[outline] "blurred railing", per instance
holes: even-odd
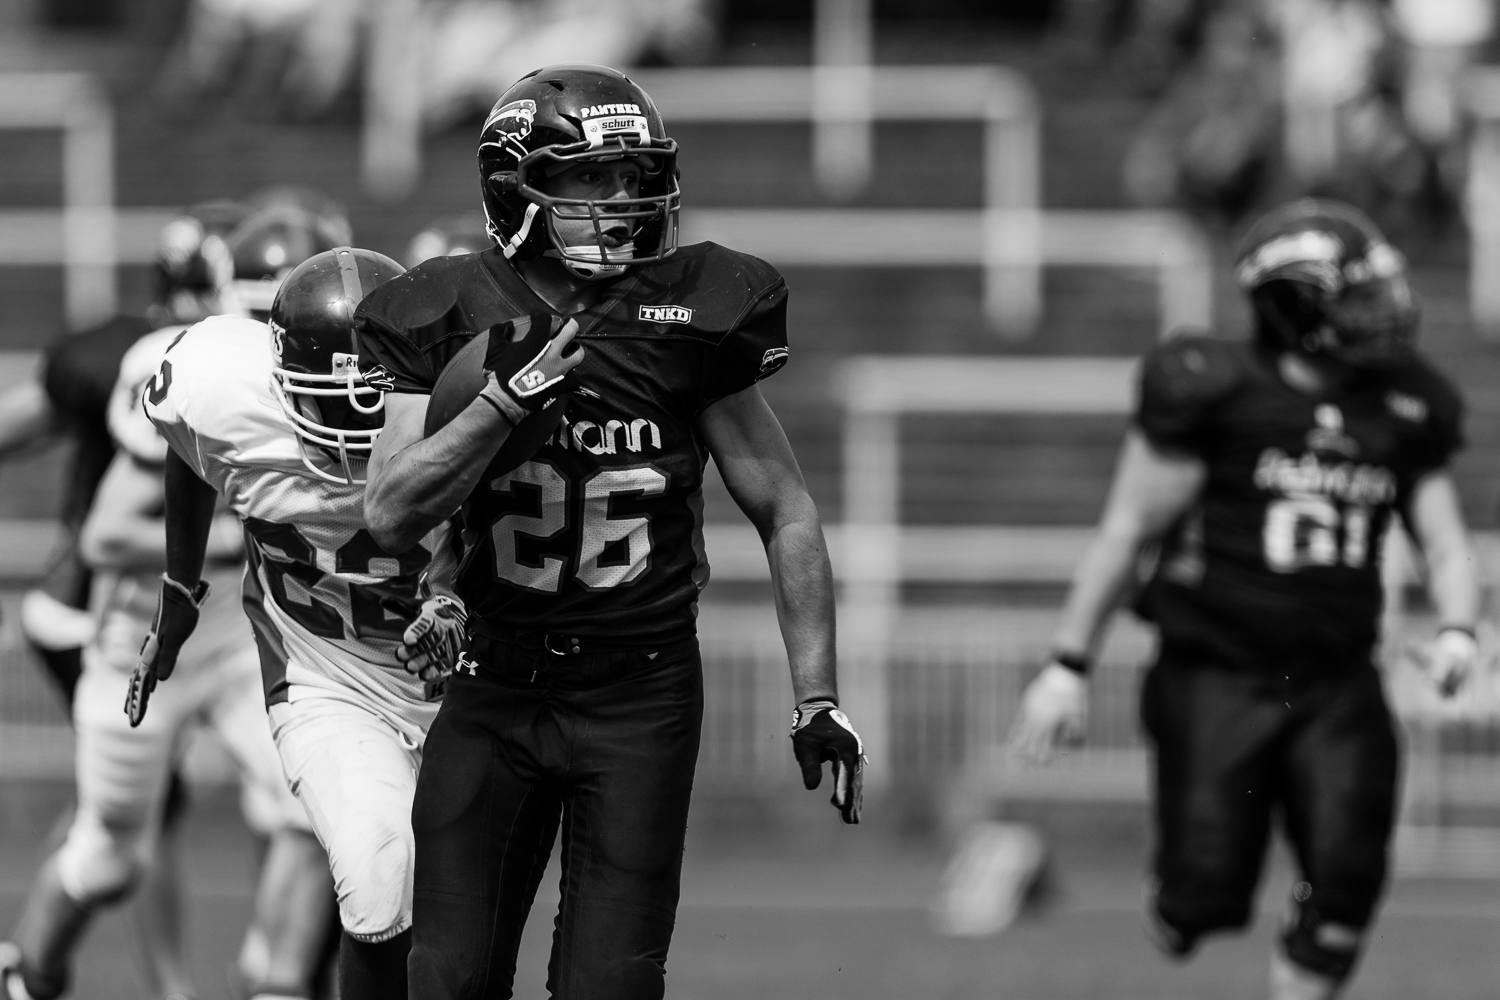
[[[108,317],[115,311],[115,279],[113,114],[107,95],[92,76],[79,73],[0,73],[0,129],[60,129],[63,133],[61,209],[47,214],[46,226],[36,227],[32,212],[12,220],[0,216],[0,242],[17,242],[40,236],[51,252],[45,262],[62,264],[66,270],[65,315],[70,328],[78,329]]]

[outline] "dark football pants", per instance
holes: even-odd
[[[413,808],[415,840],[414,939],[408,967],[411,1000],[510,997],[521,933],[561,822],[562,902],[555,926],[548,980],[550,994],[562,1000],[654,1000],[664,993],[664,968],[675,919],[688,808],[701,731],[702,675],[696,639],[649,650],[563,656],[479,639],[470,654],[480,662],[476,674],[455,673],[425,745]]]
[[[1388,845],[1394,819],[1398,776],[1398,748],[1394,725],[1375,668],[1361,666],[1318,679],[1290,683],[1270,672],[1163,661],[1151,669],[1145,681],[1142,701],[1143,723],[1156,746],[1157,908],[1162,920],[1191,938],[1218,929],[1243,927],[1249,920],[1274,813],[1278,813],[1312,896],[1302,905],[1314,908],[1319,921],[1362,929],[1369,923],[1386,879]]]

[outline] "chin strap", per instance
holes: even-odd
[[[511,259],[528,238],[529,232],[540,206],[534,202],[529,204],[520,227],[510,240],[502,244],[501,248],[503,256],[507,259]]]
[[[602,248],[595,245],[566,247],[560,250],[548,250],[543,255],[557,258],[574,275],[585,280],[608,280],[622,276],[633,261],[635,248],[632,240],[608,253]],[[579,257],[596,257],[601,261],[597,264]],[[621,263],[613,263],[618,255]]]

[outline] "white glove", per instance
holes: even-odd
[[[1459,628],[1446,628],[1441,630],[1433,640],[1418,652],[1417,663],[1440,694],[1445,698],[1454,696],[1464,687],[1475,673],[1479,662],[1479,645],[1474,636]]]
[[[1055,743],[1076,744],[1084,738],[1088,703],[1087,681],[1080,673],[1053,661],[1034,679],[1024,692],[1009,740],[1011,750],[1032,763],[1045,763],[1050,760]]]
[[[456,666],[463,648],[465,637],[466,611],[459,601],[439,594],[424,601],[419,614],[404,631],[401,645],[396,654],[408,673],[414,674],[424,681],[431,681],[447,676]]]

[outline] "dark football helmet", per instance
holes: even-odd
[[[1353,206],[1330,200],[1304,199],[1274,209],[1251,226],[1237,253],[1236,278],[1250,298],[1255,311],[1258,336],[1269,342],[1311,354],[1320,354],[1357,367],[1386,367],[1400,363],[1411,354],[1419,317],[1417,303],[1409,285],[1405,258],[1389,244],[1374,222]]]
[[[479,252],[494,246],[484,215],[476,211],[437,219],[413,236],[405,256],[406,265],[411,268],[431,258],[464,255]]]
[[[361,373],[352,317],[358,304],[374,287],[405,272],[396,261],[370,250],[342,247],[316,254],[293,269],[281,283],[270,308],[269,324],[273,355],[273,392],[298,438],[305,467],[324,480],[349,484],[362,484],[362,470],[383,422],[384,395],[366,382]],[[336,460],[340,475],[326,471],[326,462],[315,461],[314,450]]]
[[[233,263],[224,238],[246,217],[248,209],[240,203],[227,200],[216,200],[193,205],[168,222],[159,233],[153,269],[153,304],[148,318],[159,326],[195,322],[221,311],[223,293],[232,279]]]
[[[233,265],[233,278],[227,295],[226,310],[263,319],[270,310],[280,284],[294,268],[314,255],[338,247],[347,233],[347,222],[341,226],[336,219],[322,216],[292,201],[274,201],[250,214],[225,237]]]
[[[524,76],[497,101],[484,123],[478,153],[484,205],[489,231],[507,258],[530,259],[543,255],[560,259],[573,273],[588,280],[618,277],[629,265],[663,260],[677,249],[680,199],[676,143],[666,135],[661,117],[649,95],[620,72],[600,65],[549,66]],[[633,158],[643,170],[639,198],[599,200],[554,198],[538,188],[537,184],[579,162],[598,162],[622,158]],[[562,216],[591,218],[597,241],[588,245],[565,245],[557,234],[556,221]],[[607,249],[601,222],[604,217],[627,220],[633,229],[630,243]]]

